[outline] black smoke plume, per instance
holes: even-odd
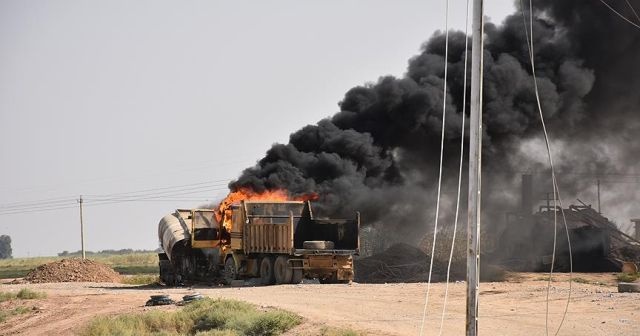
[[[442,116],[445,38],[443,32],[437,32],[422,46],[420,54],[410,59],[406,74],[400,78],[385,75],[374,83],[351,88],[339,103],[339,113],[314,125],[308,125],[292,134],[288,144],[275,144],[255,166],[245,170],[237,180],[230,183],[230,188],[249,187],[258,191],[282,187],[293,194],[316,192],[321,196],[316,206],[323,215],[347,216],[357,209],[362,212],[363,224],[376,226],[401,239],[415,242],[433,225]],[[535,1],[533,34],[536,68],[542,108],[554,146],[554,154],[565,198],[572,198],[591,187],[591,181],[579,178],[577,172],[588,175],[627,172],[635,172],[640,146],[635,137],[640,127],[638,116],[640,77],[640,31],[622,20],[597,1]],[[485,25],[484,83],[483,198],[486,223],[498,230],[505,213],[514,209],[519,200],[519,173],[527,171],[545,172],[548,168],[535,96],[523,16],[518,10],[499,25],[489,23]],[[454,207],[460,145],[465,48],[465,34],[452,30],[450,37],[445,154],[444,162],[445,176],[443,211],[444,225],[450,225]],[[633,16],[623,2],[619,1],[620,12]]]

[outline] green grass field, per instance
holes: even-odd
[[[92,254],[86,258],[103,263],[110,266],[119,273],[126,275],[149,274],[158,274],[158,258],[156,252],[147,252],[143,253],[117,254]],[[35,257],[33,258],[26,258],[4,259],[0,260],[0,279],[15,278],[23,277],[32,270],[43,264],[64,259],[70,257]]]

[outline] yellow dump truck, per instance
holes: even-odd
[[[310,202],[288,202],[243,201],[229,207],[221,217],[215,210],[197,209],[180,209],[162,218],[159,224],[159,239],[164,252],[159,254],[160,276],[163,282],[172,285],[188,280],[210,281],[221,278],[226,284],[238,279],[258,278],[263,285],[300,283],[303,278],[317,278],[322,283],[344,283],[354,279],[353,256],[358,254],[360,217],[358,212],[353,219],[327,219],[314,217]]]

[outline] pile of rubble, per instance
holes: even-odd
[[[424,252],[417,248],[407,244],[401,243],[393,245],[383,252],[364,258],[354,260],[355,276],[355,281],[362,283],[413,282],[420,282],[425,281],[428,277],[429,260]]]
[[[419,248],[403,243],[393,245],[383,252],[367,257],[354,260],[355,276],[354,281],[361,283],[401,283],[428,282],[430,257]],[[481,281],[504,281],[508,275],[505,269],[485,263],[480,264],[480,275]],[[432,282],[446,281],[446,274],[448,259],[448,255],[446,260],[435,259],[431,278]],[[464,280],[466,276],[466,261],[462,259],[453,262],[451,266],[450,281]]]
[[[24,277],[24,281],[35,283],[68,282],[121,282],[121,275],[105,264],[86,259],[72,258],[74,259],[64,259],[39,266]]]

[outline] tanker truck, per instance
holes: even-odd
[[[359,238],[360,216],[358,212],[353,219],[314,218],[310,201],[242,201],[227,208],[222,216],[216,214],[216,210],[204,209],[179,209],[161,219],[158,229],[159,239],[163,253],[159,253],[160,278],[165,284],[174,285],[189,281],[214,281],[218,279],[228,284],[241,279],[258,278],[262,285],[280,284],[298,284],[303,278],[318,279],[322,283],[348,283],[354,277],[353,256],[359,253]]]

